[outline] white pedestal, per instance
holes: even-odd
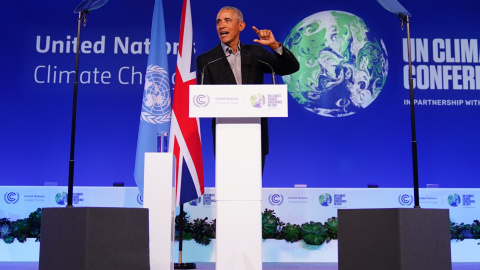
[[[262,195],[261,191],[262,185],[261,136],[260,118],[217,118],[216,133],[216,152],[215,157],[216,163],[215,170],[216,182],[215,180],[216,194],[216,200],[262,200]]]
[[[143,207],[149,209],[149,228],[150,250],[150,270],[162,270],[173,269],[174,226],[175,210],[174,204],[175,180],[174,176],[175,168],[175,159],[172,153],[145,153],[144,193],[143,203]]]
[[[216,128],[216,198],[217,204],[216,241],[216,270],[262,270],[262,239],[261,206],[262,171],[261,166],[261,134],[259,118],[218,118]]]
[[[260,117],[288,117],[288,93],[286,85],[191,85],[189,91],[189,117],[212,117],[217,119],[216,130],[216,199],[217,203],[216,224],[216,270],[262,270],[262,235],[261,212],[262,188],[261,133]]]
[[[216,242],[216,270],[262,270],[262,235],[261,212],[261,201],[217,201]]]

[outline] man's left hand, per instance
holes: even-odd
[[[256,33],[259,37],[259,39],[254,39],[253,41],[260,44],[270,47],[273,50],[277,49],[280,45],[275,39],[275,38],[271,30],[265,30],[267,29],[259,30],[254,26],[252,26],[252,28]]]

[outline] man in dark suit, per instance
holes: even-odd
[[[197,68],[197,83],[202,84],[263,84],[264,73],[272,73],[272,69],[279,75],[287,75],[295,72],[299,70],[299,64],[294,55],[280,43],[276,41],[273,33],[269,30],[258,30],[254,25],[252,28],[257,34],[259,38],[253,41],[261,45],[245,45],[240,42],[239,38],[240,34],[245,28],[245,23],[241,11],[234,7],[227,6],[222,8],[217,14],[216,23],[216,27],[220,42],[215,48],[198,56],[196,60]],[[262,171],[265,163],[265,156],[269,153],[268,130],[268,125],[267,118],[261,118],[262,150]],[[212,126],[215,146],[215,119],[212,119]],[[267,46],[274,52],[267,51],[262,45]]]

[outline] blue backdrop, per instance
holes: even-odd
[[[385,11],[375,0],[363,1],[346,0],[342,1],[256,1],[246,0],[237,5],[243,12],[247,27],[241,35],[242,43],[251,43],[255,36],[251,26],[272,30],[278,40],[283,42],[295,25],[314,13],[333,10],[348,12],[362,18],[372,36],[382,40],[388,55],[388,77],[377,99],[364,109],[352,115],[343,117],[324,117],[306,110],[291,97],[289,101],[289,119],[270,119],[270,149],[264,175],[264,187],[291,187],[295,184],[306,184],[310,187],[365,187],[369,183],[375,183],[382,187],[411,187],[413,183],[410,118],[410,109],[405,100],[409,98],[404,72],[407,62],[404,57],[406,30],[402,31],[396,15]],[[28,1],[6,1],[0,11],[2,20],[0,50],[0,116],[2,128],[0,135],[0,185],[42,185],[46,182],[56,182],[60,185],[67,185],[73,86],[73,75],[67,76],[75,67],[74,39],[77,33],[77,15],[72,12],[80,1]],[[416,115],[420,188],[433,182],[441,187],[479,188],[480,163],[479,150],[480,85],[478,17],[480,6],[473,1],[424,1],[402,0],[402,4],[412,13],[411,31],[415,44],[415,98],[422,103],[416,106]],[[133,174],[144,78],[154,1],[135,2],[123,0],[111,1],[88,16],[87,26],[82,28],[83,52],[80,57],[81,82],[79,86],[75,167],[75,184],[83,186],[110,186],[114,182],[124,182],[128,186],[135,186]],[[196,55],[214,47],[218,42],[215,26],[216,14],[226,1],[191,1]],[[164,0],[170,76],[175,70],[182,1]],[[209,119],[201,119],[206,186],[214,186],[214,163]],[[439,70],[440,77],[432,79]]]

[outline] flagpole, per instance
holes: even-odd
[[[180,213],[179,232],[179,251],[178,264],[182,264],[182,259],[183,243],[183,239],[184,221],[184,207],[182,203],[180,206]],[[176,266],[175,268],[177,268]]]
[[[184,205],[180,203],[180,210],[179,231],[179,248],[178,263],[174,263],[174,269],[196,269],[196,264],[194,263],[183,263],[182,257],[183,247],[183,241],[184,221],[185,214],[184,209]]]

